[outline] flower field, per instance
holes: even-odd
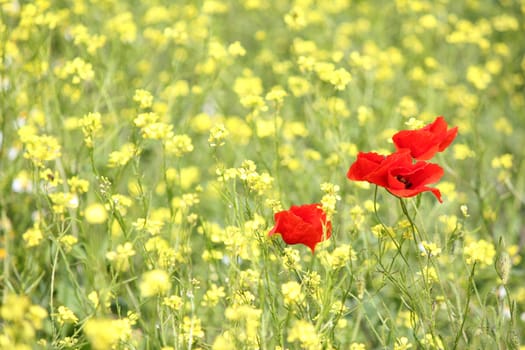
[[[211,350],[374,349],[525,349],[525,159],[525,0],[476,1],[424,0],[297,0],[293,1],[229,0],[124,1],[120,0],[0,0],[0,349],[207,349]]]

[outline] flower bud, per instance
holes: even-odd
[[[356,282],[357,282],[357,295],[359,299],[361,299],[365,296],[364,295],[366,288],[366,283],[364,279],[362,278],[358,278]]]
[[[503,251],[499,253],[495,263],[495,268],[498,275],[501,279],[503,284],[506,284],[508,280],[510,272],[512,266],[510,257],[508,253],[504,251]]]
[[[508,334],[508,345],[509,345],[508,349],[514,350],[514,349],[518,350],[520,347],[520,342],[519,337],[514,329],[511,329]]]

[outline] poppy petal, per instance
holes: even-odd
[[[419,160],[427,160],[433,157],[437,152],[441,152],[449,146],[455,138],[458,130],[457,127],[447,130],[448,126],[445,120],[442,116],[438,116],[433,123],[427,125],[420,129],[414,130],[402,130],[395,134],[392,138],[393,141],[397,150],[405,149],[409,149],[413,158]]]
[[[303,244],[309,247],[313,253],[317,244],[322,241],[330,237],[332,228],[331,222],[327,220],[326,214],[318,203],[299,206],[293,206],[288,210],[279,212],[274,215],[275,225],[269,232],[269,236],[276,234],[280,234],[284,242],[288,244]]]

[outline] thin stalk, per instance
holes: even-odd
[[[53,315],[54,313],[54,299],[55,281],[56,271],[60,249],[56,246],[56,251],[53,259],[53,263],[52,267],[50,285],[50,298],[49,302],[50,310],[50,314]],[[56,331],[54,322],[51,322],[52,328],[52,334],[54,335]]]
[[[458,344],[462,333],[463,333],[464,326],[467,318],[467,314],[469,310],[469,306],[472,293],[471,290],[471,284],[474,285],[474,281],[473,279],[476,265],[475,261],[474,263],[469,276],[467,288],[467,299],[465,305],[465,306],[462,317],[462,321],[454,342],[453,350],[457,349]]]
[[[374,192],[374,214],[376,218],[376,219],[380,224],[386,233],[390,232],[379,216],[377,208],[377,199],[378,187],[376,184]],[[401,245],[395,240],[396,239],[389,234],[388,235],[389,237],[395,246],[398,253],[402,258],[406,265],[409,266],[409,263],[407,259],[404,255],[401,249]]]
[[[411,230],[414,241],[417,246],[418,241],[417,239],[419,238],[419,241],[422,241],[421,235],[413,219],[408,212],[408,210],[406,204],[402,198],[399,198],[399,199],[403,213],[409,222],[411,227]],[[417,235],[418,237],[416,237],[416,233]]]

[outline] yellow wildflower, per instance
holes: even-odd
[[[43,233],[40,228],[38,223],[35,223],[32,227],[26,230],[22,236],[22,237],[28,248],[35,247],[39,245],[41,245],[40,244],[44,238]]]
[[[78,196],[75,194],[67,192],[57,192],[53,193],[49,193],[48,195],[52,203],[52,208],[54,213],[59,214],[63,213],[68,209],[76,209],[78,206]]]
[[[246,53],[246,51],[239,41],[235,41],[235,42],[229,45],[228,48],[228,52],[231,56],[235,57],[240,56],[244,56]]]
[[[106,258],[114,265],[116,270],[122,272],[130,270],[130,264],[129,260],[136,254],[135,249],[134,251],[133,246],[130,242],[126,242],[124,245],[120,244],[117,246],[115,251],[111,251],[106,254]]]
[[[301,285],[295,281],[291,281],[285,283],[281,285],[281,291],[283,295],[285,305],[289,306],[302,303],[304,299],[304,295],[301,290]]]
[[[213,307],[217,305],[222,298],[223,300],[226,296],[224,289],[224,287],[220,286],[219,288],[216,284],[212,283],[209,288],[206,292],[203,298],[202,305],[205,306]]]
[[[473,84],[476,89],[480,90],[485,90],[491,82],[492,80],[491,74],[484,68],[479,66],[469,66],[467,70],[467,75],[466,77],[469,82]]]
[[[102,318],[98,319],[88,319],[84,325],[83,331],[94,350],[105,350],[115,348],[121,342],[126,342],[131,337],[132,329],[132,322],[128,319],[107,319]]]
[[[80,122],[84,136],[85,145],[89,148],[93,148],[93,141],[95,137],[99,134],[102,129],[101,119],[101,115],[97,112],[93,113],[90,112],[82,118]]]
[[[40,167],[44,167],[44,162],[55,160],[61,156],[61,147],[58,141],[55,137],[46,135],[34,135],[26,138],[21,136],[22,141],[25,145],[25,150],[24,157],[31,160],[36,166]]]
[[[89,187],[89,183],[87,180],[81,179],[77,176],[74,176],[67,180],[71,192],[80,194],[85,193],[88,191]]]
[[[108,167],[112,168],[125,165],[132,159],[137,156],[139,152],[135,144],[131,143],[125,143],[118,151],[114,151],[109,154]]]
[[[180,310],[180,309],[183,305],[183,303],[182,298],[176,295],[172,295],[168,297],[165,297],[163,300],[163,305],[167,306],[168,307],[174,311]]]
[[[136,89],[133,98],[133,100],[139,104],[140,108],[144,109],[149,108],[153,105],[153,98],[152,94],[148,91],[143,89]]]
[[[186,134],[182,134],[180,135],[175,135],[168,137],[165,141],[165,149],[168,154],[172,154],[176,156],[176,157],[180,157],[187,153],[193,152],[194,147],[192,143],[192,139]]]
[[[169,274],[163,270],[156,269],[143,273],[139,286],[141,297],[149,297],[157,295],[161,295],[167,293],[171,288],[171,283]]]
[[[59,306],[57,310],[57,314],[54,316],[56,317],[58,322],[62,325],[66,323],[70,323],[74,324],[78,323],[78,317],[74,314],[72,310],[65,306]]]
[[[394,345],[394,350],[406,350],[410,348],[412,348],[412,344],[409,341],[407,337],[401,336],[403,337],[396,338],[396,341]]]
[[[440,255],[442,251],[440,247],[435,243],[424,241],[422,241],[419,245],[419,249],[421,252],[421,256],[436,257]]]
[[[416,101],[412,98],[408,96],[403,96],[401,100],[398,105],[398,111],[402,116],[407,118],[416,116],[419,112]]]
[[[472,242],[465,246],[463,254],[464,254],[467,264],[472,264],[476,263],[482,267],[484,267],[492,265],[496,254],[496,251],[493,244],[485,240],[481,239],[480,240]]]
[[[85,210],[84,212],[84,216],[87,222],[91,224],[99,224],[103,223],[107,220],[108,216],[107,212],[103,204],[97,203],[93,203],[89,205],[88,205]]]
[[[303,320],[296,320],[293,324],[288,334],[287,341],[290,342],[299,342],[302,349],[311,350],[318,350],[322,349],[321,342],[314,326],[310,322]]]
[[[73,247],[78,241],[77,237],[76,237],[72,235],[68,234],[63,236],[59,239],[59,242],[63,245],[64,249],[65,252],[69,252],[71,251]]]

